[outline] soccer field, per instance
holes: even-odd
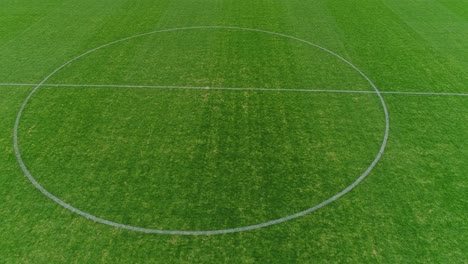
[[[43,1],[5,0],[0,3],[0,193],[0,263],[359,263],[468,263],[468,2],[448,0],[405,1],[401,0],[299,1],[246,0],[168,1],[158,0]]]

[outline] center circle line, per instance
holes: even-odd
[[[211,235],[232,233],[253,230],[277,224],[306,215],[338,199],[350,191],[363,181],[378,163],[384,152],[388,141],[390,125],[388,110],[384,99],[377,87],[362,71],[350,62],[341,56],[329,50],[311,42],[292,36],[280,33],[257,29],[228,26],[196,26],[159,30],[153,31],[128,37],[111,42],[90,50],[77,56],[58,67],[46,77],[31,91],[23,102],[17,114],[13,131],[13,146],[18,163],[26,176],[36,188],[46,196],[65,208],[90,220],[111,226],[138,232],[158,234],[177,235]],[[300,212],[276,219],[257,224],[233,228],[199,231],[170,230],[146,228],[123,224],[103,219],[80,210],[65,202],[46,190],[33,176],[29,171],[22,158],[18,142],[19,140],[18,133],[20,121],[25,108],[31,98],[36,92],[41,87],[56,73],[71,63],[91,53],[114,44],[133,39],[153,34],[167,32],[187,30],[196,30],[199,29],[213,29],[236,30],[256,32],[279,36],[299,41],[322,50],[336,57],[358,72],[373,88],[381,103],[385,118],[385,129],[381,145],[379,151],[370,165],[354,182],[338,193],[324,201]]]

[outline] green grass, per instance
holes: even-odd
[[[384,115],[378,96],[366,93],[310,93],[291,91],[206,90],[97,87],[46,86],[39,89],[25,108],[19,128],[19,144],[25,164],[34,176],[48,191],[75,207],[99,217],[120,223],[149,228],[193,231],[232,228],[260,223],[299,212],[327,199],[353,182],[370,164],[379,150],[385,127]],[[3,198],[0,204],[0,262],[11,263],[155,262],[160,263],[299,263],[331,262],[360,263],[466,263],[468,259],[467,193],[468,153],[468,97],[395,94],[383,94],[390,114],[390,136],[384,156],[366,179],[349,194],[313,213],[287,222],[253,231],[213,236],[177,236],[146,234],[119,229],[90,221],[59,206],[35,189],[20,169],[13,150],[13,125],[20,106],[33,87],[25,86],[0,86],[0,194]],[[39,83],[56,68],[84,52],[112,41],[155,30],[195,26],[229,26],[253,28],[295,36],[329,49],[355,64],[383,91],[444,92],[467,93],[468,5],[458,1],[439,0],[417,1],[388,0],[316,1],[232,1],[220,0],[198,1],[42,1],[35,3],[8,0],[0,3],[0,83]],[[68,65],[46,81],[52,84],[99,84],[345,90],[371,91],[372,87],[359,74],[337,58],[319,49],[291,39],[263,33],[233,29],[193,29],[154,34],[118,43],[96,51]]]

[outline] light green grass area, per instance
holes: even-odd
[[[468,95],[468,41],[468,3],[445,0],[411,1],[394,0],[310,1],[233,1],[219,0],[197,1],[106,1],[4,1],[0,3],[0,189],[0,262],[5,263],[397,263],[466,263],[468,259]],[[20,168],[13,147],[13,126],[21,105],[37,84],[66,62],[97,47],[138,34],[168,29],[215,26],[223,28],[195,28],[150,34],[109,45],[77,59],[51,76],[26,105],[18,129],[19,149],[29,171],[45,189],[68,204],[94,216],[119,223],[151,229],[198,231],[226,229],[258,224],[300,212],[326,200],[353,183],[368,168],[380,150],[386,126],[382,105],[369,82],[355,69],[320,47],[330,50],[356,66],[383,92],[415,92],[458,93],[466,96],[383,94],[390,117],[390,136],[382,158],[361,184],[338,200],[310,214],[272,226],[244,232],[209,236],[192,236],[145,234],[93,222],[58,205],[33,186]],[[289,35],[314,44],[278,35],[239,28],[249,28]]]

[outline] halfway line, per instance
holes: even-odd
[[[245,88],[223,87],[208,87],[186,86],[166,86],[144,85],[131,85],[109,84],[44,84],[40,86],[47,87],[84,87],[107,88],[140,88],[163,89],[181,89],[204,90],[223,90],[246,91],[280,91],[303,92],[332,93],[354,93],[375,94],[376,91],[343,90],[312,89],[298,89],[276,88]],[[380,91],[381,94],[411,95],[443,96],[468,96],[468,93],[460,93],[438,92],[411,92],[397,91]],[[37,84],[8,83],[7,83],[0,83],[0,86],[23,86],[34,87],[39,85]]]

